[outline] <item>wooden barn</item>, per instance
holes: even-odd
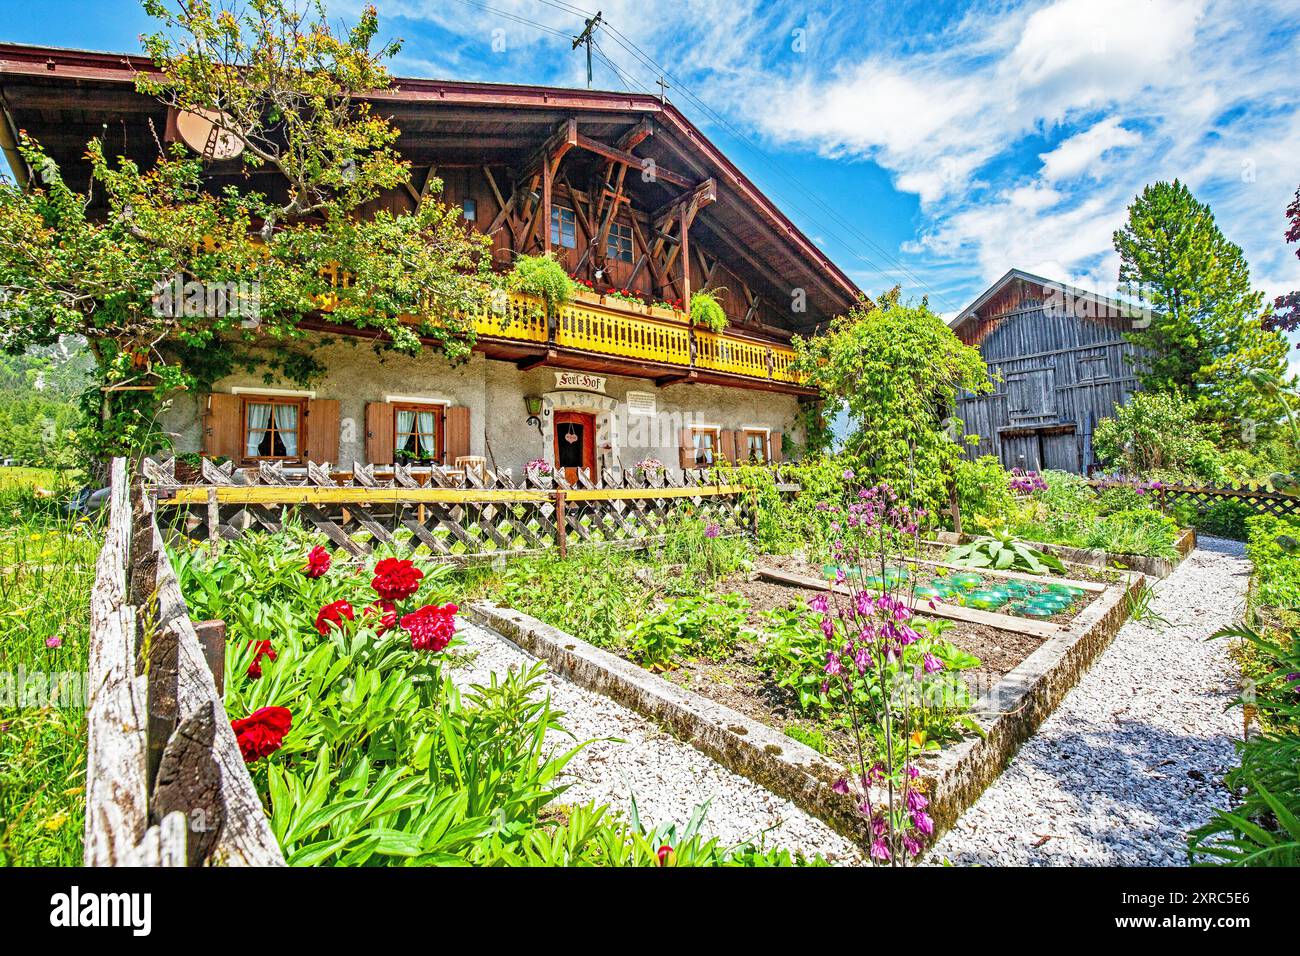
[[[995,390],[985,395],[963,395],[956,410],[968,434],[979,434],[981,441],[967,451],[971,456],[996,455],[1007,468],[1054,469],[1087,474],[1097,466],[1091,439],[1097,424],[1138,390],[1133,364],[1140,351],[1126,340],[1124,334],[1142,320],[1140,309],[1123,302],[1012,268],[954,319],[951,327],[964,343],[977,347],[989,367]]]

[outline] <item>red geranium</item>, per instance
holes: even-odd
[[[410,560],[393,558],[382,559],[375,567],[372,586],[381,598],[390,601],[404,600],[415,594],[424,575]]]
[[[269,706],[259,709],[247,717],[230,721],[245,762],[251,763],[260,758],[268,756],[282,746],[284,737],[292,726],[292,715],[285,707]]]
[[[380,600],[373,603],[366,608],[364,614],[372,616],[379,615],[379,622],[376,626],[376,636],[381,636],[397,624],[397,609],[392,601]]]
[[[261,658],[265,656],[269,661],[274,662],[277,658],[277,654],[272,647],[271,640],[249,641],[254,650],[254,657],[247,670],[248,677],[253,680],[260,679],[263,673],[260,663]]]
[[[330,570],[331,558],[329,553],[323,546],[317,546],[312,548],[307,557],[307,566],[303,569],[306,576],[313,578],[321,577]]]
[[[455,632],[455,614],[459,609],[457,605],[449,603],[443,606],[426,605],[402,617],[401,625],[410,635],[412,648],[418,650],[442,651],[449,643]]]
[[[315,624],[318,631],[322,636],[328,635],[331,624],[341,629],[343,625],[343,620],[354,620],[354,612],[348,600],[338,600],[322,607],[318,613]]]

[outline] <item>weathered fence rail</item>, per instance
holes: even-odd
[[[166,526],[195,540],[233,540],[251,531],[279,532],[292,516],[314,528],[338,546],[360,557],[379,545],[461,561],[536,553],[555,548],[564,554],[571,544],[639,544],[659,539],[682,513],[717,526],[720,534],[750,531],[755,517],[745,486],[713,483],[707,473],[690,471],[647,475],[606,470],[596,483],[583,474],[572,484],[559,477],[526,477],[518,483],[508,475],[428,469],[417,472],[399,465],[386,472],[358,464],[345,473],[312,463],[298,470],[264,462],[254,471],[202,462],[203,485],[178,483],[172,461],[147,462],[144,471]],[[777,487],[789,494],[798,487],[782,481],[778,471]]]
[[[175,866],[217,863],[229,865],[283,865],[284,861],[241,756],[210,665],[165,550],[150,496],[137,484],[133,495],[124,459],[113,461],[108,532],[98,562],[91,602],[87,786],[84,863],[93,866]]]
[[[1154,488],[1150,493],[1155,496],[1164,510],[1181,502],[1191,503],[1202,513],[1215,504],[1230,501],[1242,503],[1260,514],[1268,514],[1281,517],[1300,516],[1300,496],[1268,490],[1257,485],[1245,484],[1213,487],[1169,484]],[[1100,490],[1112,487],[1133,487],[1128,482],[1098,479],[1088,482],[1094,488]]]

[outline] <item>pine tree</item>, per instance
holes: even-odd
[[[1200,418],[1217,426],[1224,439],[1252,442],[1257,430],[1274,427],[1282,412],[1275,399],[1263,394],[1250,383],[1248,376],[1261,373],[1272,376],[1285,376],[1287,348],[1284,338],[1262,326],[1263,293],[1252,288],[1248,265],[1240,247],[1226,239],[1216,224],[1209,206],[1197,200],[1186,186],[1178,181],[1149,184],[1129,207],[1126,225],[1114,233],[1114,244],[1121,260],[1119,279],[1151,313],[1148,323],[1129,332],[1129,339],[1144,350],[1135,370],[1144,390],[1178,393],[1195,404]]]

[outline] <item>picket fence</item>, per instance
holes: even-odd
[[[254,470],[201,462],[202,484],[184,484],[177,480],[174,460],[147,460],[142,469],[166,527],[197,541],[235,540],[252,531],[280,532],[289,520],[300,520],[355,556],[363,556],[380,546],[462,562],[540,553],[555,547],[563,555],[572,544],[640,546],[660,539],[682,517],[716,526],[721,535],[750,532],[757,517],[751,495],[742,485],[713,483],[707,472],[672,469],[651,474],[605,469],[594,482],[583,472],[573,484],[558,476],[527,475],[518,481],[509,475],[476,470],[415,469],[397,465],[385,470],[357,464],[345,472],[313,463],[298,469],[264,461]],[[790,495],[799,489],[777,469],[777,488]]]

